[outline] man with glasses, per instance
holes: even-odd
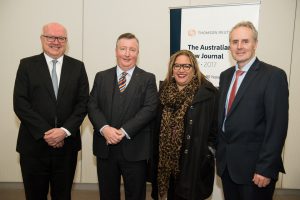
[[[71,190],[77,162],[77,154],[81,147],[81,141],[79,128],[87,112],[86,107],[88,99],[89,87],[87,75],[85,70],[84,63],[68,56],[64,55],[67,47],[67,31],[63,26],[57,23],[51,23],[44,26],[40,37],[43,49],[43,53],[30,57],[22,59],[19,66],[16,77],[14,91],[14,111],[21,121],[17,143],[17,150],[20,154],[20,162],[26,197],[27,200],[46,200],[50,184],[50,194],[52,200],[71,200]]]

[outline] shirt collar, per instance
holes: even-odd
[[[242,72],[243,71],[247,72],[255,61],[256,60],[256,56],[255,56],[242,68]],[[237,63],[235,66],[235,69],[236,71],[239,70],[238,65]]]
[[[45,53],[44,54],[45,58],[47,63],[51,63],[53,59],[54,60],[57,60],[58,62],[58,63],[62,64],[63,60],[63,55],[60,57],[56,59],[54,59],[49,56]]]
[[[121,76],[121,73],[124,72],[117,64],[117,75],[118,77]],[[129,76],[131,77],[136,66],[130,69],[131,70],[126,71]]]

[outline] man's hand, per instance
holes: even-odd
[[[123,132],[119,133],[121,132],[115,128],[110,126],[105,126],[107,127],[103,128],[102,133],[106,140],[107,144],[116,144],[120,142],[124,136],[124,133]]]
[[[59,148],[63,147],[64,143],[64,140],[62,140],[62,141],[57,144],[58,145],[53,146],[53,148]]]
[[[253,178],[252,180],[257,186],[261,188],[261,187],[265,187],[269,184],[271,179],[255,173]]]
[[[63,140],[65,139],[66,135],[67,135],[63,129],[59,128],[53,128],[44,133],[44,139],[48,144],[48,145],[53,147],[55,148],[59,148],[63,146],[64,144]]]

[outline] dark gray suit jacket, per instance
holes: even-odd
[[[123,102],[124,106],[124,111],[120,118],[122,122],[122,127],[127,133],[131,139],[124,137],[121,143],[124,156],[127,161],[136,161],[148,159],[150,155],[151,135],[151,128],[150,123],[154,117],[158,102],[156,82],[154,75],[136,67],[129,83],[125,90],[128,92],[128,98]],[[97,73],[95,77],[93,88],[90,94],[90,99],[88,105],[88,116],[94,127],[93,150],[94,155],[101,158],[107,158],[109,155],[109,145],[107,145],[104,137],[100,134],[99,130],[105,125],[111,125],[112,117],[112,103],[117,80],[116,75],[116,66],[107,70]]]
[[[21,121],[17,143],[17,151],[22,154],[44,156],[51,153],[64,154],[68,152],[77,151],[81,149],[81,141],[79,128],[87,112],[87,105],[89,94],[89,86],[87,76],[83,62],[65,55],[63,61],[57,100],[56,100],[50,74],[44,54],[42,54],[22,59],[17,72],[14,89],[14,111]],[[55,127],[63,127],[70,131],[71,136],[65,139],[63,148],[51,148],[43,139],[44,133]]]
[[[288,121],[288,84],[286,75],[283,70],[260,61],[257,59],[250,68],[245,77],[236,95],[236,97],[228,114],[225,124],[225,133],[221,130],[225,115],[225,106],[226,98],[234,71],[236,67],[232,67],[221,73],[220,80],[220,95],[219,114],[218,118],[219,122],[218,126],[219,130],[216,156],[217,162],[217,173],[221,177],[226,167],[226,165],[233,181],[239,184],[251,184],[254,172],[273,179],[277,179],[279,172],[284,172],[283,161],[282,163],[281,154],[287,133]]]

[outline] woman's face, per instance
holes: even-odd
[[[179,89],[180,90],[184,88],[187,84],[189,84],[193,77],[195,73],[194,66],[192,66],[191,62],[188,56],[184,55],[179,55],[176,59],[173,66],[173,75],[175,79],[177,85]]]

